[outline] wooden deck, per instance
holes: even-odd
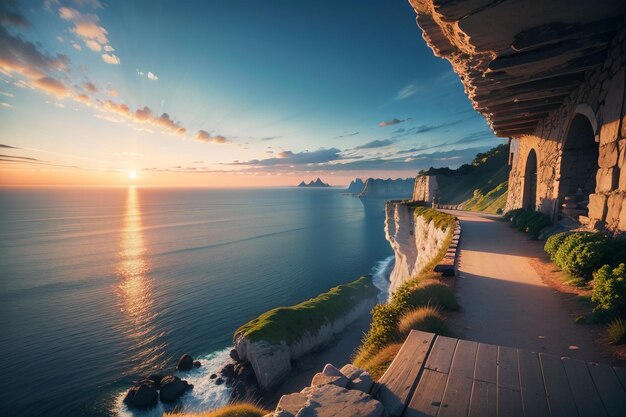
[[[425,416],[452,417],[487,417],[491,416],[510,417],[524,416],[529,417],[584,417],[593,416],[626,417],[626,368],[619,368],[512,348],[444,337],[418,331],[412,331],[393,362],[374,389],[373,395],[384,404],[390,416],[421,417]]]

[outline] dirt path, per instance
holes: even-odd
[[[484,214],[454,211],[461,223],[462,231],[456,292],[462,307],[461,313],[452,316],[452,326],[457,336],[467,339],[592,361],[605,362],[609,360],[602,355],[594,340],[597,326],[575,324],[575,318],[578,313],[573,300],[565,300],[563,295],[543,283],[530,258],[542,257],[543,242],[533,241],[523,234],[515,231],[506,223]]]

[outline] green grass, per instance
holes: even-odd
[[[496,187],[490,190],[485,194],[479,189],[475,189],[472,197],[464,202],[462,204],[463,209],[468,210],[485,212],[494,214],[498,212],[498,209],[502,210],[505,207],[508,194],[508,181],[504,181],[496,186]]]
[[[176,412],[164,414],[164,417],[262,417],[270,412],[260,408],[252,404],[244,403],[239,404],[233,404],[225,406],[213,411],[196,413],[183,413]]]
[[[384,347],[373,355],[369,355],[360,352],[353,360],[355,366],[367,370],[375,381],[381,377],[392,362],[402,346],[402,343],[396,343]]]
[[[253,341],[264,340],[271,344],[278,344],[282,341],[291,343],[299,339],[305,331],[315,331],[327,323],[340,317],[360,302],[366,299],[376,297],[378,290],[373,284],[371,277],[361,277],[353,282],[335,287],[329,291],[294,306],[276,308],[265,313],[243,325],[235,333],[235,337],[244,336]]]
[[[447,214],[431,208],[422,206],[419,206],[414,209],[414,215],[422,218],[427,223],[434,222],[436,228],[444,231],[454,227],[456,219],[453,215]]]

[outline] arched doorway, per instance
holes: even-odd
[[[537,189],[537,158],[534,148],[529,153],[527,159],[525,169],[524,180],[523,209],[534,211],[536,209]]]
[[[561,217],[568,217],[578,222],[578,216],[585,216],[588,212],[587,206],[589,201],[589,195],[595,192],[596,182],[596,175],[598,168],[599,147],[595,140],[593,128],[588,118],[581,114],[577,114],[572,121],[563,145],[560,171],[559,192],[560,211]]]

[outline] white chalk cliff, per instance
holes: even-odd
[[[403,283],[409,280],[420,272],[426,264],[430,262],[440,249],[446,237],[446,230],[438,229],[433,222],[426,222],[423,217],[414,214],[413,206],[399,202],[386,202],[385,234],[395,254],[395,265],[390,277],[389,295],[391,296]]]

